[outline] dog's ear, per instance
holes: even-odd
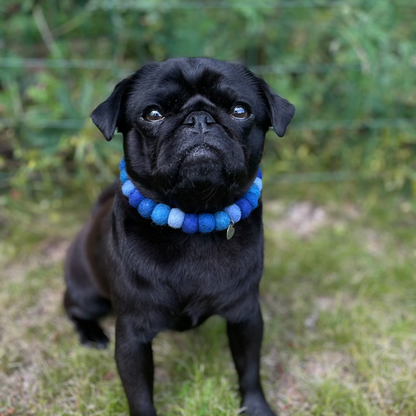
[[[117,84],[109,98],[99,105],[91,114],[91,118],[94,123],[102,133],[107,141],[111,140],[117,127],[119,128],[120,120],[120,111],[123,99],[127,89],[130,84],[130,77]]]
[[[285,133],[287,127],[293,117],[295,113],[295,107],[290,102],[283,98],[273,92],[265,81],[261,80],[262,88],[264,92],[267,103],[271,125],[276,133],[279,137],[283,137]]]

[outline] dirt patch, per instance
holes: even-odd
[[[346,203],[342,205],[334,205],[322,206],[316,205],[309,201],[298,202],[287,205],[278,200],[271,200],[264,203],[265,211],[265,220],[266,226],[274,232],[289,232],[301,238],[307,238],[311,236],[323,227],[329,225],[336,228],[345,228],[349,221],[357,220],[361,214],[357,206],[351,203]]]
[[[323,226],[328,222],[328,214],[326,209],[322,207],[313,205],[311,202],[303,202],[295,203],[286,208],[282,204],[277,201],[271,201],[265,204],[265,209],[271,218],[267,222],[267,226],[276,232],[287,231],[291,232],[301,237],[307,237]]]

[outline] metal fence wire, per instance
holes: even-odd
[[[138,68],[132,63],[178,55],[184,38],[168,39],[177,32],[192,28],[192,15],[208,26],[218,18],[218,29],[210,32],[228,35],[238,28],[238,18],[243,19],[248,29],[245,40],[234,40],[237,53],[244,51],[242,59],[254,73],[264,77],[271,85],[282,83],[284,91],[293,92],[300,105],[300,110],[289,130],[300,134],[363,131],[375,132],[385,129],[391,129],[411,142],[416,120],[411,109],[414,105],[416,62],[416,29],[413,21],[416,16],[416,3],[402,0],[376,2],[363,0],[337,1],[292,0],[251,2],[243,0],[213,1],[177,1],[91,0],[85,6],[76,8],[77,13],[69,18],[65,16],[64,6],[58,6],[52,11],[40,4],[21,12],[32,26],[21,39],[13,38],[14,28],[6,22],[4,29],[6,47],[0,57],[0,100],[4,100],[7,111],[0,110],[0,129],[15,129],[20,135],[24,131],[77,131],[89,124],[88,111],[81,113],[72,110],[78,106],[67,86],[68,111],[46,113],[45,108],[41,111],[25,111],[25,97],[41,72],[78,86],[78,77],[84,82],[90,76],[91,84],[100,78],[100,93]],[[280,177],[282,182],[303,182],[351,180],[363,176],[359,173],[343,171],[292,173]],[[212,45],[200,33],[197,38],[205,41],[201,55],[216,55],[221,42],[213,38]],[[337,100],[337,97],[347,103],[344,110]],[[91,23],[95,18],[102,25],[98,28]],[[135,40],[140,44],[136,52],[132,51]],[[360,113],[357,109],[359,105],[368,110]],[[314,110],[310,116],[309,99]],[[10,20],[14,12],[6,11]],[[141,21],[145,28],[134,24]],[[96,53],[101,46],[104,52]],[[186,44],[182,51],[186,56]]]

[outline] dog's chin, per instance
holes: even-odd
[[[177,207],[187,213],[214,212],[221,210],[227,205],[232,202],[232,191],[223,161],[214,150],[202,147],[198,147],[191,151],[183,160],[179,168],[178,181],[172,194],[173,201]]]
[[[192,187],[202,184],[211,184],[219,186],[225,184],[226,178],[224,177],[225,171],[222,160],[213,149],[198,146],[186,155],[179,167],[179,172],[178,179],[186,186],[188,183]]]

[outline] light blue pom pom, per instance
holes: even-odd
[[[121,160],[120,165],[120,170],[121,172],[124,168],[125,170],[125,161],[124,156]]]
[[[169,206],[159,203],[161,204],[156,205],[156,206],[153,210],[151,217],[154,223],[161,226],[167,224],[168,219],[171,208]]]
[[[157,204],[157,203],[147,198],[146,198],[139,204],[138,211],[144,218],[150,218],[153,210]]]
[[[228,215],[231,220],[236,223],[237,222],[241,219],[241,211],[239,207],[235,204],[232,205],[227,207],[224,210]]]
[[[230,225],[230,218],[227,214],[227,213],[223,211],[220,211],[214,214],[215,220],[215,229],[218,231],[224,230],[228,228]]]
[[[202,233],[207,233],[211,232],[215,229],[216,225],[215,219],[213,214],[207,213],[200,213],[198,217],[199,231]]]
[[[128,177],[125,169],[123,169],[120,173],[120,180],[123,184],[124,183],[128,180]]]
[[[254,182],[254,186],[255,184],[259,189],[261,192],[262,188],[262,179],[261,179],[257,177]]]
[[[186,214],[179,209],[177,208],[172,208],[169,214],[168,219],[168,225],[173,228],[178,229],[182,227],[184,221],[185,215]]]
[[[129,180],[128,180],[123,184],[122,189],[122,191],[124,195],[128,197],[132,194],[135,189],[135,187],[131,181]]]

